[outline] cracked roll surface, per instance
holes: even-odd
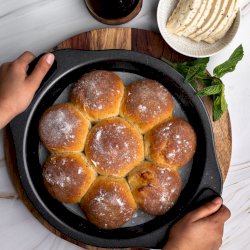
[[[45,111],[40,120],[39,125],[39,134],[40,138],[44,145],[49,151],[58,153],[63,152],[70,152],[77,151],[79,152],[83,150],[88,132],[90,127],[90,123],[78,109],[68,102],[63,104],[57,104],[52,106]]]
[[[123,96],[124,88],[122,80],[119,76],[114,73],[110,71],[100,70],[96,70],[85,74],[80,78],[74,86],[71,93],[71,102],[75,104],[87,117],[91,121],[97,121],[106,118],[118,115],[121,101]]]
[[[79,153],[66,153],[60,154],[51,155],[47,160],[44,165],[43,170],[43,177],[45,186],[49,193],[56,199],[62,202],[69,203],[74,203],[79,202],[86,192],[96,177],[96,172],[92,168],[87,166],[86,160],[83,154]]]
[[[105,229],[113,229],[121,227],[125,223],[130,219],[135,212],[137,207],[128,185],[124,178],[118,178],[99,176],[95,181],[87,193],[81,201],[80,206],[86,216],[90,222],[96,225],[97,227]]]
[[[165,214],[176,202],[180,194],[182,185],[181,178],[178,172],[175,168],[167,167],[156,163],[150,162],[145,161],[138,166],[129,173],[128,178],[128,182],[130,186],[132,193],[137,204],[143,211],[149,214],[157,216]]]
[[[144,159],[144,150],[143,139],[142,135],[138,132],[136,128],[126,121],[121,118],[116,117],[100,121],[91,129],[87,138],[85,150],[86,156],[88,160],[99,174],[107,176],[123,177],[132,169]]]
[[[126,87],[120,111],[121,116],[133,123],[139,128],[140,132],[144,134],[156,125],[165,119],[173,115],[174,105],[173,99],[171,95],[167,89],[162,85],[156,81],[147,79],[145,80],[139,80],[132,83],[127,86]]]
[[[189,123],[177,117],[172,118],[163,122],[155,127],[145,135],[144,142],[145,140],[145,154],[147,159],[154,161],[158,163],[168,165],[166,166],[182,167],[190,161],[194,155],[196,148],[196,135],[194,130]]]

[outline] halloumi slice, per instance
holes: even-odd
[[[213,43],[222,38],[230,28],[235,18],[238,11],[238,2],[239,1],[235,0],[233,6],[229,11],[227,15],[225,17],[219,28],[217,29],[211,34],[210,35],[205,41],[209,43]]]
[[[215,4],[215,1],[218,1],[216,0],[208,0],[207,3],[205,10],[203,14],[199,20],[198,21],[196,27],[193,27],[193,29],[187,36],[189,36],[194,33],[204,25],[205,21],[209,19],[209,15],[210,16],[212,12],[212,8]]]
[[[207,18],[204,22],[202,26],[195,32],[189,36],[190,38],[194,39],[194,38],[199,36],[204,33],[212,26],[216,19],[219,15],[223,5],[223,2],[226,0],[214,0],[213,3],[212,7],[210,11],[210,13]],[[198,40],[200,39],[195,39]]]
[[[224,14],[216,26],[217,27],[214,27],[213,31],[209,34],[207,38],[203,39],[206,40],[204,41],[209,40],[210,37],[212,39],[215,33],[217,33],[217,31],[221,31],[227,22],[230,17],[233,13],[234,8],[235,4],[235,0],[228,0],[228,3],[227,8]]]
[[[217,26],[223,19],[225,15],[226,12],[227,14],[228,7],[228,3],[232,1],[233,0],[223,0],[222,3],[221,7],[214,21],[203,33],[195,37],[194,40],[198,42],[206,39]]]
[[[197,12],[201,4],[202,0],[180,0],[176,8],[170,17],[167,22],[167,27],[168,31],[175,34],[179,31],[186,27],[189,22],[193,19]]]
[[[185,35],[183,34],[189,31],[187,30],[191,27],[196,26],[197,23],[200,18],[200,17],[203,13],[205,9],[206,3],[207,5],[207,0],[202,0],[200,3],[200,5],[196,12],[196,13],[193,19],[189,20],[189,23],[188,21],[187,25],[177,32],[178,35]]]
[[[199,9],[198,10],[195,16],[187,25],[187,26],[178,32],[176,33],[179,35],[187,36],[195,31],[197,26],[198,22],[203,15],[204,15],[205,9],[206,8],[208,4],[208,0],[202,0],[202,2]]]

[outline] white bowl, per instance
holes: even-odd
[[[240,12],[239,10],[234,21],[232,25],[224,37],[212,44],[204,42],[196,42],[188,38],[182,36],[178,36],[171,33],[167,31],[166,24],[168,19],[172,13],[176,6],[179,0],[160,0],[158,5],[157,12],[157,21],[160,32],[166,43],[175,50],[184,55],[192,57],[208,57],[213,55],[217,53],[223,49],[232,41],[238,30],[240,22]]]

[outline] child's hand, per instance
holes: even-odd
[[[212,201],[189,213],[174,225],[170,231],[169,239],[163,250],[218,250],[222,243],[223,230],[225,221],[230,218],[230,211],[226,207],[222,205],[222,198],[217,198]]]
[[[31,101],[42,80],[50,68],[53,63],[54,59],[54,55],[49,53],[45,55],[40,59],[32,73],[28,77],[26,74],[29,65],[35,57],[31,52],[25,52],[18,58],[14,61],[9,63],[2,64],[0,67],[0,129],[6,125],[9,121],[22,112],[27,108]]]

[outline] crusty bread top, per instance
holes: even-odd
[[[105,119],[99,122],[92,128],[87,138],[85,151],[88,160],[93,166],[99,174],[112,176],[121,177],[125,176],[132,168],[143,160],[144,156],[144,151],[143,140],[142,136],[133,126],[123,119],[118,117]]]
[[[138,166],[129,173],[128,177],[128,181],[133,195],[138,205],[143,211],[152,215],[161,215],[166,213],[176,202],[180,194],[182,185],[181,178],[178,172],[175,168],[170,168],[163,165],[152,162],[145,161]]]
[[[122,102],[120,114],[126,119],[136,125],[142,133],[146,132],[163,120],[171,116],[174,109],[174,105],[172,96],[166,88],[158,82],[153,80],[146,79],[144,80],[140,80],[133,82],[126,87],[124,97]]]
[[[90,121],[97,121],[106,118],[118,115],[119,111],[120,104],[123,94],[124,88],[122,80],[118,75],[110,71],[100,70],[95,70],[90,72],[83,75],[77,82],[74,86],[71,93],[71,101],[87,116]]]
[[[134,200],[128,185],[124,179],[120,178],[119,179],[110,177],[99,176],[95,181],[87,193],[83,198],[80,205],[85,214],[90,221],[94,224],[100,228],[108,229],[112,229],[117,228],[121,226],[130,219],[136,210],[136,204]]]
[[[47,149],[53,152],[64,152],[81,151],[83,150],[87,134],[90,127],[90,123],[78,109],[69,103],[63,103],[61,104],[56,104],[47,109],[42,116],[39,123],[39,132],[40,138]]]
[[[196,135],[191,125],[182,119],[174,117],[158,125],[148,132],[145,137],[146,155],[147,158],[161,164],[165,164],[169,166],[179,167],[183,166],[190,161],[194,154],[196,149]]]
[[[44,164],[43,173],[44,182],[47,189],[53,197],[57,199],[62,202],[66,202],[73,203],[79,202],[90,186],[95,178],[96,174],[94,170],[88,166],[85,157],[80,153],[65,153],[61,154],[55,154],[50,156]]]

